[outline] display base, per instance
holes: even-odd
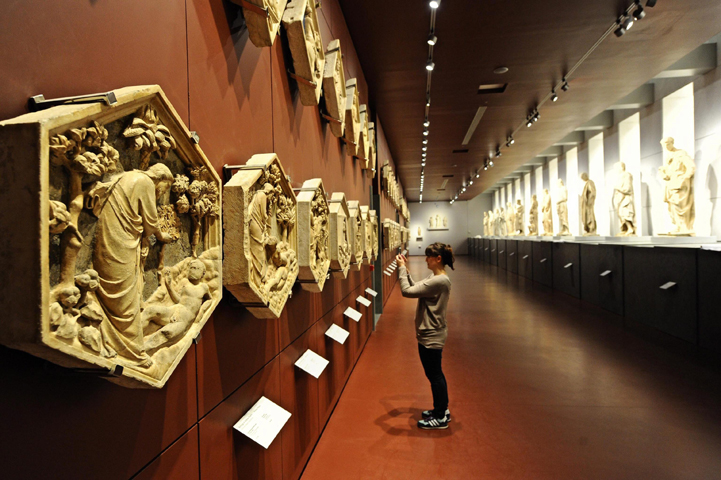
[[[713,236],[705,237],[677,236],[640,236],[632,237],[604,237],[604,243],[631,244],[664,245],[690,245],[713,244],[717,243],[717,237]]]
[[[600,236],[575,236],[571,237],[567,237],[572,239],[568,241],[579,242],[585,242],[596,243],[605,242],[608,237]]]
[[[571,238],[572,237],[555,235],[553,236],[539,236],[538,238],[542,241],[562,241],[562,240]]]

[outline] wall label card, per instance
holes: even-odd
[[[360,303],[366,307],[368,307],[370,306],[372,302],[364,297],[362,296],[358,296],[356,299],[357,302]]]
[[[668,282],[659,287],[663,290],[668,290],[675,286],[676,286],[676,282]]]
[[[565,268],[563,269],[567,269],[572,267],[573,265],[573,263],[569,263],[563,267]]]
[[[372,296],[372,297],[376,297],[378,293],[370,288],[366,288],[365,292]]]
[[[287,411],[267,398],[262,396],[250,410],[234,425],[234,429],[242,433],[255,442],[267,449],[291,416],[291,413]]]
[[[343,345],[349,336],[349,332],[335,324],[333,324],[324,334],[339,343]]]
[[[317,379],[328,365],[329,361],[309,349],[294,363],[297,367],[311,375]]]
[[[612,273],[612,271],[611,270],[607,270],[603,272],[599,275],[602,277],[605,277]]]
[[[387,271],[383,272],[386,274],[384,275],[391,276],[391,272]]]
[[[359,322],[362,317],[362,313],[356,310],[351,307],[349,307],[344,311],[344,315],[345,315],[356,322]]]

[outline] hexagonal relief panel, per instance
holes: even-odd
[[[360,209],[362,222],[361,223],[361,228],[363,243],[363,260],[365,264],[371,264],[373,254],[372,241],[372,225],[368,206],[361,206]]]
[[[363,231],[363,223],[359,201],[348,201],[350,230],[351,234],[351,268],[357,270],[361,270],[361,266],[363,261],[364,250]]]
[[[347,146],[347,151],[349,155],[356,156],[358,152],[359,139],[361,132],[359,94],[357,86],[357,80],[353,78],[346,81],[346,95],[345,118],[345,134],[344,139]]]
[[[226,237],[224,252],[224,284],[228,291],[257,318],[279,318],[298,275],[297,200],[277,155],[272,153],[254,155],[224,186],[224,215],[223,220]]]
[[[163,387],[222,297],[220,180],[200,148],[190,140],[190,133],[158,85],[115,89],[116,103],[110,106],[99,103],[59,106],[0,122],[0,162],[13,176],[1,193],[5,207],[0,214],[4,228],[5,272],[24,270],[7,278],[1,293],[5,316],[0,325],[0,342],[67,367],[97,372],[126,387]]]
[[[305,181],[297,196],[298,206],[298,254],[299,272],[298,279],[303,289],[313,292],[322,292],[330,266],[330,233],[329,208],[325,191],[321,178],[316,178]]]
[[[288,0],[230,0],[242,7],[251,42],[257,47],[267,47],[272,46],[277,35]]]
[[[337,39],[330,42],[325,53],[326,59],[323,76],[323,92],[327,113],[330,118],[330,127],[334,136],[340,138],[344,137],[346,113],[346,86],[345,77],[342,59],[340,40]]]
[[[318,21],[315,0],[290,0],[287,4],[282,20],[287,34],[294,67],[294,78],[297,80],[302,104],[306,106],[317,106],[320,98],[325,64],[325,53]]]
[[[346,279],[350,267],[351,257],[351,236],[350,213],[344,192],[336,192],[332,194],[329,207],[330,211],[330,253],[331,262],[330,266],[333,278]]]

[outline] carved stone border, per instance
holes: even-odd
[[[357,155],[362,170],[368,170],[370,167],[369,156],[368,127],[369,112],[366,104],[362,104],[359,109],[360,121],[360,132],[358,144]]]
[[[363,243],[363,234],[361,209],[358,201],[348,201],[350,225],[351,225],[351,268],[357,270],[361,270],[361,266],[363,261],[364,252]],[[360,235],[360,241],[356,240]],[[357,248],[359,244],[361,248]]]
[[[368,155],[369,163],[368,173],[371,178],[374,178],[377,168],[377,148],[376,137],[375,122],[368,122],[368,141],[369,151]]]
[[[347,146],[347,151],[350,156],[356,156],[358,151],[358,146],[361,132],[359,95],[356,78],[352,78],[346,81],[346,96],[345,119],[345,134],[344,138]]]
[[[361,206],[360,209],[362,221],[363,254],[364,263],[370,265],[372,262],[373,251],[372,250],[372,227],[370,215],[370,211],[368,206]]]
[[[333,277],[343,279],[347,277],[350,266],[352,249],[351,244],[351,235],[350,214],[347,201],[343,192],[334,192],[331,197],[330,204],[330,218],[331,264],[330,266]]]
[[[249,37],[252,43],[259,48],[272,46],[274,42],[278,32],[283,14],[287,4],[287,0],[230,0],[243,7],[243,13],[249,33]]]
[[[372,239],[372,261],[375,261],[377,259],[379,252],[379,224],[378,217],[375,210],[369,210],[369,215],[371,223]]]
[[[325,53],[326,57],[326,61],[323,76],[323,92],[327,113],[331,117],[330,126],[333,135],[340,139],[344,136],[346,116],[346,87],[345,76],[342,59],[340,40],[337,39],[330,42]]]

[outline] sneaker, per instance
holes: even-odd
[[[422,412],[422,418],[425,419],[432,417],[433,411],[434,410],[427,410]],[[449,409],[446,409],[445,413],[445,417],[446,417],[448,422],[450,423],[451,421],[451,414]]]
[[[425,419],[417,421],[417,426],[422,429],[428,429],[426,430],[437,429],[447,429],[449,425],[448,418],[445,416],[439,419],[432,417]]]

